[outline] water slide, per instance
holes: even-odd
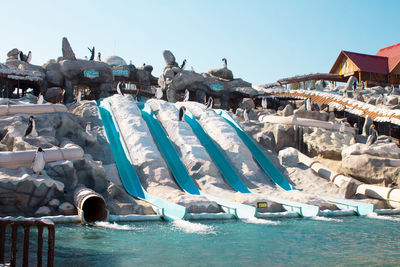
[[[256,208],[251,206],[233,202],[210,195],[198,189],[197,187],[188,173],[185,166],[182,162],[174,146],[168,137],[165,131],[156,117],[148,104],[142,103],[138,103],[138,107],[140,108],[142,115],[158,146],[166,161],[177,183],[181,188],[181,189],[190,194],[204,196],[210,200],[219,204],[225,212],[233,214],[238,218],[245,219],[254,218],[256,214]]]
[[[295,189],[286,179],[283,175],[278,169],[268,158],[253,140],[247,134],[241,127],[226,111],[218,109],[214,111],[219,115],[220,115],[234,128],[238,135],[251,152],[253,156],[265,173],[269,176],[271,180],[282,188],[287,191],[293,190]]]
[[[210,156],[221,172],[228,184],[235,190],[242,193],[251,193],[259,195],[261,194],[254,193],[246,186],[223,153],[212,139],[204,130],[192,113],[187,109],[184,116],[185,120],[190,126],[202,144],[206,149]],[[286,200],[270,196],[262,196],[267,199],[280,204],[288,211],[293,211],[304,217],[316,216],[319,211],[319,207],[312,205],[305,204]]]
[[[109,103],[102,101],[98,107],[102,122],[104,126],[109,143],[123,184],[126,190],[130,195],[143,200],[151,204],[163,218],[170,221],[175,220],[184,219],[187,214],[187,209],[183,206],[170,202],[147,193],[141,184],[134,167],[130,159],[129,153],[112,111]]]
[[[291,185],[289,183],[283,175],[278,169],[268,158],[253,140],[247,134],[241,127],[227,112],[223,110],[218,109],[214,111],[219,115],[223,117],[234,129],[245,144],[249,149],[253,156],[268,176],[278,185],[282,188],[288,191],[291,190],[295,190],[295,188]],[[363,203],[351,200],[343,199],[338,199],[330,197],[320,196],[316,196],[319,198],[324,200],[335,204],[339,209],[346,210],[352,210],[358,215],[365,215],[373,211],[373,205],[367,203]],[[290,203],[288,200],[289,209],[292,204],[297,204],[295,203]],[[272,197],[271,200],[275,200]]]

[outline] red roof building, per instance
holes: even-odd
[[[340,75],[346,78],[350,76],[355,76],[361,81],[365,81],[368,86],[381,85],[383,86],[392,84],[396,86],[400,85],[400,43],[384,48],[380,49],[377,55],[371,55],[345,51],[341,51],[337,59],[331,69],[329,74],[335,74]]]
[[[400,43],[394,45],[383,48],[378,51],[377,56],[380,56],[387,57],[389,61],[388,64],[389,72],[393,74],[396,73],[396,74],[400,74]]]

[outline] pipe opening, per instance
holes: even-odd
[[[93,195],[93,196],[88,197],[83,203],[82,207],[84,218],[85,221],[89,223],[99,221],[106,221],[108,213],[106,209],[106,205],[104,199],[98,196]]]

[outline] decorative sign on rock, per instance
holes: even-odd
[[[119,69],[114,69],[113,71],[113,75],[116,76],[122,76],[129,77],[129,70]]]
[[[83,71],[84,77],[90,78],[88,79],[93,79],[99,77],[99,72],[98,72],[94,70],[85,70]]]
[[[224,90],[224,87],[220,84],[212,84],[211,83],[210,88],[215,91],[219,91]]]
[[[268,203],[266,202],[257,202],[257,208],[268,208]]]

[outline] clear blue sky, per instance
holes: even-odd
[[[122,1],[118,0],[108,1],[99,0],[95,1],[74,0],[62,1],[51,0],[39,1],[1,1],[0,54],[0,62],[5,62],[7,52],[15,47],[26,52],[30,49],[34,55],[31,63],[41,65],[49,59],[61,56],[61,41],[64,36],[68,38],[77,57],[89,56],[88,46],[95,46],[97,51],[101,52],[103,57],[116,54],[138,66],[144,63],[154,65],[153,75],[160,76],[165,64],[162,57],[162,51],[168,49],[174,53],[179,63],[186,58],[188,67],[193,66],[197,72],[206,72],[209,68],[221,67],[221,58],[227,58],[229,67],[235,76],[256,84],[261,84],[275,81],[280,78],[294,75],[329,71],[340,51],[345,50],[374,54],[383,47],[400,42],[400,1],[390,0],[371,1],[367,0],[311,1],[292,0],[260,1],[211,0],[191,1],[158,0]]]

